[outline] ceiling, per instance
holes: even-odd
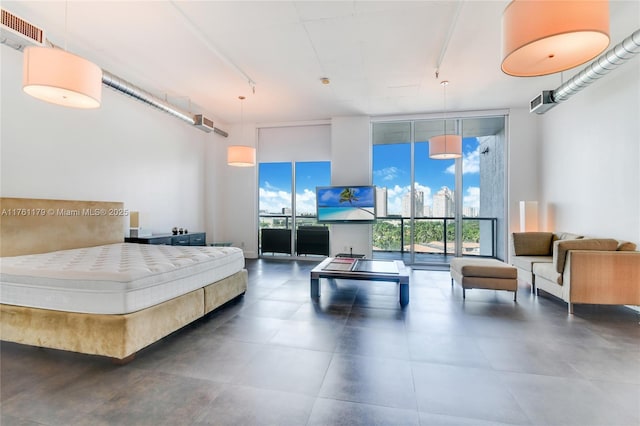
[[[88,59],[121,78],[182,108],[230,123],[240,122],[240,95],[247,96],[242,106],[245,122],[272,123],[329,119],[336,116],[355,115],[378,116],[441,112],[444,108],[444,90],[439,83],[444,79],[451,81],[446,90],[446,110],[463,111],[524,107],[541,90],[554,89],[575,72],[532,78],[511,77],[501,73],[501,15],[508,1],[452,1],[178,1],[68,1],[2,1],[3,8],[44,29],[50,41]],[[611,45],[616,44],[640,26],[637,1],[611,1]],[[330,78],[330,85],[321,84],[322,77]]]

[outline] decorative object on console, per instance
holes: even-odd
[[[440,84],[443,86],[444,96],[444,103],[443,114],[444,130],[442,135],[435,136],[429,139],[429,158],[436,159],[451,159],[460,158],[462,155],[462,136],[455,134],[448,134],[446,126],[446,87],[450,82],[444,79]]]
[[[177,227],[173,227],[172,229],[172,233],[173,235],[177,235],[178,233],[178,229]]]
[[[503,14],[502,48],[503,56],[501,70],[507,74],[520,77],[539,76],[560,72],[577,66],[594,58],[606,49],[609,44],[609,6],[607,0],[571,1],[544,1],[514,0],[506,8]]]

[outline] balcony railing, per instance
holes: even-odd
[[[414,240],[413,249],[414,253],[434,254],[447,256],[455,254],[455,217],[422,217],[414,219]],[[462,217],[462,241],[461,254],[466,255],[485,257],[496,257],[497,239],[497,218],[483,217]],[[398,216],[377,217],[377,221],[373,226],[373,251],[381,253],[398,253],[402,255],[411,252],[412,248],[410,242],[411,222],[410,218]],[[259,216],[261,228],[292,229],[292,215],[264,214]],[[301,226],[318,225],[317,221],[315,216],[296,216],[296,225]]]
[[[446,256],[455,254],[455,217],[422,217],[414,219],[414,238],[413,251],[417,253],[432,254],[440,254]],[[491,257],[496,257],[497,237],[497,218],[481,217],[462,217],[462,245],[461,254],[466,255],[473,255]],[[399,252],[403,254],[411,251],[410,236],[411,226],[411,219],[406,217],[394,216],[378,217],[373,231],[373,252]]]

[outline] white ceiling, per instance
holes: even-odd
[[[386,115],[439,112],[443,111],[444,93],[439,81],[445,79],[451,82],[447,89],[447,111],[461,111],[523,107],[541,90],[554,89],[564,80],[574,75],[575,71],[543,77],[527,78],[510,77],[501,72],[501,15],[508,1],[451,1],[230,1],[89,1],[1,2],[3,8],[44,29],[50,41],[94,62],[105,70],[185,109],[231,123],[240,121],[240,95],[244,95],[244,120],[264,123],[316,120],[346,115]],[[611,45],[617,44],[640,26],[640,13],[637,0],[611,2]],[[321,77],[331,78],[331,85],[320,84]],[[255,95],[247,79],[255,80]],[[434,75],[440,57],[439,78]],[[67,15],[65,31],[65,4]]]

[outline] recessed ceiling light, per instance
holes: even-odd
[[[319,80],[323,83],[322,84],[326,85],[330,84],[330,79],[326,77],[324,77]]]

